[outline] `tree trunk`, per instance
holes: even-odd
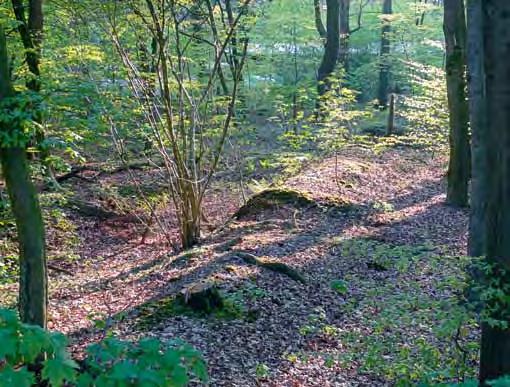
[[[486,211],[488,196],[488,170],[487,159],[489,147],[488,142],[486,116],[486,91],[484,85],[484,54],[482,14],[481,4],[483,0],[469,0],[467,4],[468,34],[468,82],[471,137],[471,186],[470,219],[468,247],[468,254],[475,257],[484,255],[486,250],[485,223]]]
[[[382,12],[383,16],[383,24],[381,32],[380,62],[379,84],[378,95],[378,100],[380,108],[386,108],[388,103],[389,81],[390,70],[389,57],[391,46],[390,36],[391,30],[391,24],[389,20],[385,20],[385,15],[392,15],[392,0],[383,0],[383,8]]]
[[[314,0],[314,15],[315,25],[320,37],[325,40],[327,36],[327,32],[322,21],[321,6],[321,4],[320,0]]]
[[[507,67],[510,60],[510,35],[507,28],[510,23],[510,2],[506,0],[485,0],[476,4],[476,12],[481,12],[481,19],[473,19],[479,22],[470,25],[472,36],[483,35],[483,49],[480,53],[483,58],[483,85],[486,103],[483,107],[484,117],[482,123],[474,121],[473,131],[484,138],[482,153],[487,163],[473,164],[478,174],[483,172],[487,174],[488,190],[484,232],[485,238],[485,252],[487,263],[502,268],[501,272],[494,270],[492,274],[500,278],[492,278],[501,290],[510,285],[508,275],[502,271],[510,272],[510,239],[507,234],[510,227],[510,74]],[[488,381],[510,374],[510,329],[492,326],[483,322],[480,367],[480,380],[482,384]],[[505,302],[491,317],[510,323],[509,312],[500,308],[509,306]],[[482,167],[487,169],[481,171]]]
[[[395,119],[395,94],[391,92],[390,97],[389,108],[387,125],[386,134],[388,136],[392,135],[394,133]]]
[[[349,52],[350,26],[350,19],[349,15],[350,11],[350,0],[340,0],[339,4],[340,8],[339,11],[340,15],[339,18],[340,40],[340,44],[338,62],[340,66],[344,69],[345,73],[347,73],[349,69]]]
[[[28,9],[28,20],[27,20],[25,7],[22,0],[11,0],[14,14],[18,24],[18,30],[25,52],[25,57],[28,68],[30,72],[30,77],[26,83],[27,88],[35,93],[39,93],[41,89],[40,70],[41,47],[43,38],[43,17],[42,0],[29,0]],[[36,130],[35,139],[35,145],[38,149],[40,158],[46,169],[45,173],[50,179],[55,180],[53,168],[48,161],[50,154],[49,150],[44,143],[46,136],[42,128],[38,126]],[[41,115],[36,111],[35,120],[41,124]]]
[[[42,39],[43,21],[42,4],[42,0],[30,0],[29,3],[28,22],[27,22],[25,13],[25,7],[22,0],[12,0],[12,5],[14,14],[18,23],[18,30],[25,52],[26,63],[31,74],[32,78],[27,81],[27,86],[31,91],[40,92],[40,71],[39,67],[40,61],[40,51]]]
[[[426,11],[422,11],[420,15],[416,18],[416,25],[419,26],[420,26],[424,24],[425,12]],[[421,0],[418,2],[425,4],[427,4],[427,0]]]
[[[47,315],[47,273],[45,249],[44,227],[36,191],[30,179],[29,170],[25,148],[1,148],[0,160],[8,189],[17,228],[20,257],[19,307],[21,319],[25,323],[38,325],[46,329]]]
[[[449,134],[450,154],[448,174],[447,203],[462,207],[468,206],[468,188],[470,169],[469,131],[468,126],[469,115],[468,102],[466,98],[466,80],[465,76],[466,66],[466,26],[464,6],[463,0],[445,0],[443,25],[446,45],[446,77],[449,114]]]
[[[482,384],[488,381],[494,380],[502,376],[510,374],[510,366],[509,362],[510,350],[510,330],[493,327],[486,323],[482,323],[482,330],[481,351],[480,374],[480,380]]]
[[[19,304],[21,318],[23,322],[38,325],[45,328],[47,319],[47,273],[45,247],[44,226],[36,191],[31,181],[25,148],[20,146],[12,147],[5,147],[0,143],[0,160],[8,191],[17,228],[20,256],[19,263],[20,267]],[[9,78],[7,47],[3,27],[0,25],[0,101],[14,96],[14,90]],[[11,132],[22,129],[12,127],[0,126],[0,130]]]
[[[323,96],[331,87],[331,80],[329,79],[334,73],[338,59],[339,49],[339,0],[327,0],[327,30],[324,54],[318,72],[318,91],[320,96]]]

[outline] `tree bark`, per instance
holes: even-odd
[[[507,234],[510,227],[510,75],[508,68],[510,57],[510,35],[507,30],[510,23],[510,2],[506,0],[484,0],[476,3],[476,12],[480,12],[480,19],[473,18],[478,22],[470,25],[471,34],[483,36],[483,49],[480,53],[483,58],[483,83],[482,88],[486,103],[483,107],[484,118],[481,127],[478,121],[473,122],[473,132],[478,132],[478,136],[483,136],[483,149],[481,151],[487,163],[473,164],[478,173],[487,173],[488,193],[482,200],[487,200],[484,232],[485,236],[485,253],[487,263],[504,269],[507,273],[510,272],[510,239]],[[482,384],[488,381],[510,374],[510,330],[493,326],[483,322],[480,367],[480,380]],[[496,279],[501,288],[509,286],[508,275],[492,273],[501,277]],[[510,323],[507,310],[501,310],[496,312],[502,316],[494,316],[499,319],[504,318]],[[483,171],[478,169],[482,167],[487,168]]]
[[[395,121],[395,94],[391,92],[390,97],[389,107],[386,134],[388,136],[392,135],[394,133]]]
[[[27,81],[27,87],[34,92],[39,92],[41,87],[40,80],[40,71],[39,67],[40,61],[40,48],[42,40],[43,26],[42,0],[29,0],[28,23],[26,17],[25,7],[22,0],[12,0],[12,5],[15,16],[18,23],[18,29],[25,51],[26,62],[33,77]]]
[[[378,93],[378,100],[380,108],[386,108],[388,103],[389,83],[390,67],[389,60],[389,56],[391,48],[390,34],[391,32],[391,23],[387,20],[382,19],[383,24],[381,32],[380,62],[379,84]],[[388,15],[392,15],[392,0],[383,0],[383,8],[382,13],[384,18]]]
[[[327,0],[327,33],[324,53],[323,56],[322,61],[318,70],[318,88],[319,96],[323,96],[331,87],[331,82],[329,78],[334,74],[338,58],[339,50],[339,0]]]
[[[340,41],[339,55],[338,60],[339,65],[344,69],[345,73],[348,73],[349,67],[349,41],[351,32],[350,25],[350,0],[340,0],[339,3],[340,8],[339,11],[340,14],[339,19]]]
[[[40,70],[41,47],[43,38],[43,22],[44,24],[42,4],[44,0],[29,0],[28,9],[28,20],[27,20],[25,7],[22,0],[11,0],[15,17],[18,22],[18,30],[25,52],[25,57],[28,68],[32,76],[26,82],[27,88],[35,93],[39,93],[41,89]],[[42,128],[38,127],[35,134],[35,145],[37,146],[41,160],[46,169],[46,175],[54,182],[54,173],[53,168],[48,161],[50,154],[49,150],[44,144],[46,136]],[[35,120],[40,123],[42,119],[38,111],[35,115]]]
[[[315,25],[320,37],[323,39],[327,39],[327,32],[325,27],[322,21],[321,6],[320,0],[314,0],[314,7]]]
[[[468,205],[468,187],[470,171],[470,146],[468,122],[469,118],[468,102],[466,98],[466,24],[463,0],[445,0],[444,11],[444,22],[443,26],[446,46],[446,76],[449,117],[449,141],[450,153],[448,175],[447,202],[455,206],[464,207]]]
[[[486,248],[485,223],[488,194],[488,170],[487,158],[489,149],[487,132],[486,111],[486,97],[484,67],[484,53],[482,11],[481,4],[483,0],[469,0],[467,4],[468,33],[467,37],[468,61],[468,81],[470,122],[471,132],[471,160],[472,166],[471,171],[470,210],[470,219],[468,247],[469,256],[481,256],[485,254]]]
[[[20,146],[6,147],[0,143],[0,160],[8,191],[17,228],[20,257],[19,306],[21,318],[23,322],[40,326],[46,329],[47,315],[47,274],[45,244],[44,227],[42,216],[35,188],[31,181],[25,148]],[[5,35],[3,28],[0,24],[0,101],[13,97],[15,93],[9,77],[9,65]],[[22,128],[8,127],[4,124],[0,129],[11,133]]]

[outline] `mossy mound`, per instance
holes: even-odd
[[[245,205],[244,205],[234,214],[233,218],[238,220],[255,215],[265,210],[276,208],[280,206],[289,205],[298,208],[323,207],[331,209],[343,213],[355,210],[357,206],[344,198],[330,197],[324,198],[317,200],[313,198],[304,192],[287,188],[273,188],[264,190],[252,196]]]
[[[303,207],[316,206],[317,202],[305,193],[300,191],[286,188],[273,188],[264,190],[252,196],[245,205],[244,205],[234,214],[234,218],[239,220],[245,217],[259,213],[264,210],[271,209],[283,205],[291,205],[297,207]]]

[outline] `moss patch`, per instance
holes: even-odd
[[[233,297],[222,297],[222,304],[212,308],[199,310],[193,307],[188,303],[184,302],[184,299],[178,295],[170,295],[146,303],[139,308],[136,324],[137,328],[143,330],[149,330],[153,327],[158,325],[168,319],[177,316],[187,316],[195,318],[211,318],[231,320],[246,318],[250,318],[249,312],[246,309],[243,302]]]
[[[245,217],[259,213],[264,210],[273,208],[282,205],[290,205],[300,207],[315,206],[317,203],[305,193],[295,190],[283,188],[276,188],[274,189],[266,189],[252,196],[245,205],[244,205],[238,210],[234,216],[235,219],[241,219]]]

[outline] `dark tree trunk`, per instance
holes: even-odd
[[[468,252],[470,256],[483,256],[486,250],[485,223],[486,211],[488,196],[488,172],[487,158],[489,149],[488,142],[486,116],[486,91],[484,85],[484,47],[482,29],[483,29],[481,4],[483,0],[469,0],[467,4],[468,34],[468,77],[469,103],[471,134],[471,156],[472,160],[470,202],[470,226],[468,246]]]
[[[510,23],[510,2],[506,0],[485,0],[483,1],[473,1],[470,20],[470,35],[476,39],[480,34],[483,38],[483,48],[480,54],[483,59],[482,92],[477,98],[485,97],[485,103],[482,107],[483,120],[473,122],[472,132],[483,138],[482,149],[478,149],[479,155],[486,161],[479,164],[473,164],[477,177],[482,173],[487,173],[488,192],[481,197],[482,205],[487,202],[484,224],[486,262],[510,272],[510,239],[507,234],[510,227],[510,74],[508,66],[510,59],[510,35],[507,30]],[[510,373],[510,330],[483,323],[480,366],[480,381],[484,383]],[[493,271],[492,275],[501,277],[492,279],[498,281],[500,289],[509,286],[508,280],[509,276]],[[491,318],[504,319],[509,323],[508,312],[499,308]],[[476,84],[476,65],[471,74],[475,76],[474,90],[480,85]]]
[[[482,383],[493,380],[506,375],[510,375],[510,366],[509,362],[510,350],[510,330],[493,327],[486,323],[482,323],[482,329],[481,352],[480,375],[480,380]]]
[[[31,91],[40,92],[40,71],[39,67],[40,63],[40,48],[42,40],[43,26],[42,0],[29,0],[28,22],[26,19],[26,13],[24,4],[22,0],[12,0],[12,5],[15,16],[18,23],[18,29],[25,52],[26,62],[30,72],[33,77],[27,81],[27,86]]]
[[[392,15],[392,0],[383,0],[383,8],[382,12],[383,16],[383,24],[381,32],[380,62],[379,84],[378,93],[378,103],[381,108],[386,108],[388,103],[389,84],[390,68],[389,57],[391,46],[390,36],[391,30],[391,25],[390,21],[384,19],[384,15]]]
[[[320,37],[325,40],[327,36],[327,32],[322,21],[321,7],[321,3],[320,0],[314,0],[314,7],[315,25]]]
[[[338,60],[339,65],[344,69],[345,73],[348,73],[349,69],[349,42],[351,30],[350,29],[350,19],[349,15],[350,11],[350,0],[340,0],[339,3],[340,8],[339,11],[340,15],[339,18],[340,40],[340,44]]]
[[[419,26],[423,25],[424,23],[425,15],[425,11],[422,11],[420,15],[416,18],[416,25]],[[425,4],[427,4],[427,0],[421,0],[418,2]]]
[[[238,41],[236,31],[234,31],[232,35],[231,44],[230,46],[232,62],[233,69],[232,74],[236,74],[239,67],[239,61],[238,44],[237,46]],[[234,22],[234,15],[232,3],[232,0],[225,0],[225,7],[227,15],[228,23],[229,27],[231,28]]]
[[[43,37],[43,11],[42,6],[43,0],[29,0],[28,9],[28,20],[27,20],[25,7],[22,0],[11,0],[13,9],[18,25],[18,30],[25,52],[26,62],[31,75],[26,84],[27,88],[38,94],[41,90],[40,69],[41,48]],[[41,127],[37,127],[35,135],[35,145],[38,149],[40,158],[46,169],[46,175],[54,181],[55,181],[53,168],[48,161],[50,154],[49,150],[45,144],[46,135]],[[36,121],[41,122],[40,114],[36,111],[35,118]]]
[[[333,75],[336,67],[339,51],[339,0],[327,0],[327,19],[326,38],[324,54],[318,72],[318,91],[320,96],[324,95],[331,87],[331,83],[330,79]]]
[[[470,171],[470,166],[469,116],[468,102],[466,98],[466,24],[463,0],[445,0],[443,25],[446,45],[446,77],[449,114],[449,136],[450,154],[448,174],[447,203],[462,207],[468,206],[468,187]]]
[[[26,323],[39,325],[45,329],[47,318],[47,273],[45,248],[44,225],[35,188],[31,182],[25,147],[5,147],[0,143],[0,161],[12,206],[12,210],[16,221],[20,258],[19,308],[22,321]],[[8,56],[4,31],[0,25],[0,101],[15,95],[9,76]],[[0,130],[11,132],[22,128],[7,127],[5,123]]]
[[[389,108],[388,115],[387,127],[386,131],[386,135],[391,135],[394,133],[395,119],[395,93],[391,93],[390,96]]]

